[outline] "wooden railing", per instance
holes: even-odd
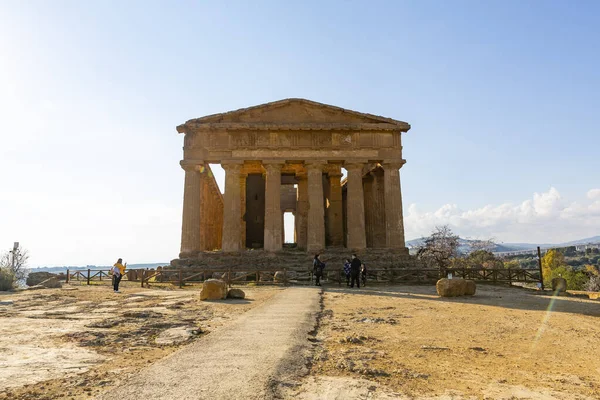
[[[474,268],[449,268],[445,270],[444,277],[451,273],[455,277],[478,281],[485,281],[495,283],[508,283],[510,284],[514,282],[533,283],[542,282],[539,269],[496,269]]]
[[[309,285],[314,281],[312,270],[299,271],[295,270],[269,268],[240,271],[240,268],[164,268],[157,270],[136,269],[127,271],[122,280],[133,282],[139,282],[142,287],[157,283],[170,283],[182,287],[189,283],[200,283],[207,279],[217,277],[225,281],[230,286],[234,284],[239,285],[247,284],[264,285],[281,285],[286,286],[290,284]],[[539,269],[496,269],[474,268],[374,268],[367,271],[366,279],[367,283],[432,283],[450,274],[454,277],[484,282],[513,284],[513,282],[534,283],[541,282]],[[112,276],[109,270],[90,270],[67,271],[66,278],[67,283],[74,280],[85,281],[89,286],[94,281],[110,280]],[[323,280],[340,285],[346,281],[346,277],[342,269],[324,270]]]

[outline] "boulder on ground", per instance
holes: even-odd
[[[52,273],[46,272],[30,272],[26,280],[26,284],[29,286],[34,286],[39,284],[51,278],[56,278],[57,276],[58,275]]]
[[[465,295],[471,296],[475,295],[476,291],[476,286],[475,281],[471,280],[465,280],[466,284],[465,293]]]
[[[552,282],[552,290],[556,292],[556,291],[561,292],[566,292],[567,288],[567,282],[565,278],[561,277],[557,277],[552,279],[551,284]]]
[[[436,284],[436,289],[438,294],[442,297],[454,297],[461,296],[465,295],[466,289],[467,284],[465,280],[460,278],[456,279],[452,279],[442,278]]]
[[[245,293],[243,290],[236,288],[231,288],[233,289],[229,289],[227,294],[227,298],[238,299],[244,299],[245,297]]]
[[[62,282],[61,282],[57,279],[59,278],[55,276],[39,283],[39,285],[43,286],[47,288],[62,288]]]
[[[209,279],[204,281],[202,289],[200,293],[200,300],[214,300],[225,299],[227,296],[227,285],[224,281],[217,279]]]

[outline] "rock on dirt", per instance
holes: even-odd
[[[557,277],[552,279],[551,284],[552,282],[552,290],[556,292],[556,291],[561,292],[566,292],[567,288],[567,282],[565,278],[559,277]]]
[[[47,272],[30,272],[27,277],[26,282],[27,286],[34,286],[38,285],[42,282],[46,281],[49,279],[58,277],[56,276],[58,275]]]
[[[235,288],[232,288],[231,290],[230,288],[227,294],[227,298],[238,299],[244,299],[245,297],[245,293],[243,290]]]
[[[472,280],[466,280],[465,283],[466,281],[465,295],[470,296],[471,296],[475,295],[476,291],[476,285],[474,281]]]
[[[463,279],[453,279],[441,278],[436,284],[436,289],[438,294],[442,297],[452,297],[463,296],[466,291],[466,281]]]
[[[203,283],[203,287],[200,293],[200,300],[214,300],[225,299],[227,296],[227,285],[224,281],[217,279],[208,279]]]

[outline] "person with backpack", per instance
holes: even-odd
[[[348,287],[350,286],[351,270],[351,263],[349,259],[346,259],[344,263],[343,270],[346,278],[346,282]]]
[[[315,285],[317,286],[321,286],[320,280],[323,275],[323,271],[325,267],[325,263],[323,263],[320,259],[320,254],[316,254],[313,260],[313,272],[315,276]]]
[[[123,262],[121,258],[118,259],[118,260],[111,269],[112,277],[113,288],[115,293],[120,293],[119,288],[119,284],[125,272],[127,263],[123,264]]]
[[[350,287],[353,288],[354,286],[355,281],[357,285],[357,288],[360,288],[360,279],[359,277],[362,263],[355,254],[353,254],[350,268],[351,276],[351,283]]]

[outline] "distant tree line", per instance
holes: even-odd
[[[523,269],[535,269],[539,267],[537,256],[525,255],[513,256],[501,259],[491,252],[494,247],[493,240],[475,241],[469,241],[470,249],[465,253],[459,253],[459,236],[453,233],[449,226],[436,227],[418,248],[417,257],[429,267],[450,268],[479,268],[496,269],[500,268]],[[542,267],[545,285],[550,286],[552,279],[560,276],[567,280],[567,288],[571,290],[577,290],[600,291],[600,249],[588,249],[584,252],[577,252],[575,246],[570,246],[565,248],[548,250],[542,259]]]

